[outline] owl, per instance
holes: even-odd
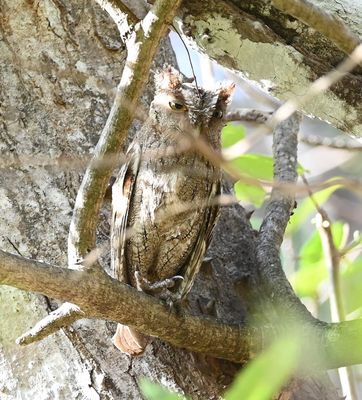
[[[189,292],[202,262],[218,213],[216,198],[220,193],[221,171],[191,147],[186,145],[191,134],[194,138],[201,137],[216,151],[220,151],[220,134],[223,124],[223,116],[234,88],[234,84],[225,84],[212,91],[200,88],[172,67],[166,67],[155,76],[155,95],[150,107],[149,115],[143,126],[136,134],[127,152],[127,161],[120,170],[112,189],[111,257],[112,270],[115,278],[140,290],[157,297],[171,304],[182,301]],[[142,354],[149,339],[132,328],[119,324],[112,342],[123,352],[133,355]]]

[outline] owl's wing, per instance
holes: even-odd
[[[199,233],[197,240],[188,260],[185,264],[180,274],[185,278],[180,283],[179,291],[181,295],[181,300],[185,299],[185,298],[192,288],[195,278],[200,269],[206,251],[211,240],[213,230],[216,224],[219,211],[219,205],[211,206],[206,209],[201,231]],[[216,196],[220,195],[221,189],[221,184],[220,181],[213,184],[208,201],[214,200]]]
[[[128,160],[121,168],[117,177],[117,178],[112,187],[112,212],[111,235],[111,269],[114,278],[126,283],[128,282],[127,271],[124,258],[127,228],[128,215],[130,200],[138,172],[141,155],[141,150],[139,145],[134,143],[130,147],[127,152]]]

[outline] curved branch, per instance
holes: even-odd
[[[10,285],[24,290],[33,291],[55,298],[77,304],[83,312],[83,317],[94,318],[114,321],[133,326],[143,333],[161,338],[178,347],[184,347],[190,350],[207,353],[216,357],[228,359],[239,362],[246,362],[250,357],[250,351],[257,352],[261,346],[261,337],[257,330],[236,325],[224,325],[212,320],[188,315],[183,315],[169,308],[157,299],[109,277],[106,273],[96,270],[79,271],[62,268],[13,255],[0,251],[0,284]],[[22,339],[23,344],[27,343]]]

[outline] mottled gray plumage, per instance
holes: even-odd
[[[218,209],[216,205],[208,206],[220,192],[220,171],[192,149],[180,152],[180,145],[187,143],[188,135],[202,136],[216,151],[220,150],[220,131],[223,125],[222,118],[234,86],[230,85],[210,91],[197,88],[195,84],[186,81],[181,74],[168,66],[156,76],[156,93],[150,108],[149,117],[134,139],[128,151],[129,160],[122,168],[112,190],[113,215],[111,239],[112,243],[112,267],[116,278],[137,288],[167,301],[182,300],[190,290],[209,242],[211,232],[217,217]],[[131,328],[119,325],[114,340],[117,347],[130,354],[138,354],[143,351],[146,343],[146,339]]]

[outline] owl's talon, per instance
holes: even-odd
[[[140,271],[136,270],[135,273],[136,282],[137,288],[138,290],[156,292],[161,291],[161,294],[164,289],[168,289],[174,287],[175,284],[177,280],[184,280],[184,277],[177,275],[171,278],[169,278],[159,281],[155,282],[151,282],[147,279],[141,276],[141,275]]]

